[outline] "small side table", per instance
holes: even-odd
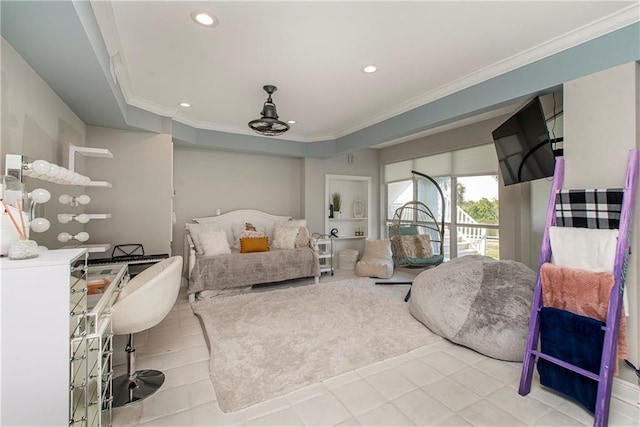
[[[317,248],[319,256],[320,273],[329,273],[332,275],[334,274],[333,257],[333,240],[328,234],[313,233],[312,237],[314,245]]]

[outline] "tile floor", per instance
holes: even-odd
[[[378,362],[233,413],[223,413],[218,407],[208,368],[209,353],[198,318],[193,314],[183,288],[175,307],[162,323],[135,336],[138,369],[159,369],[166,373],[166,382],[156,394],[135,405],[113,410],[113,426],[338,426],[496,426],[500,425],[567,426],[593,425],[593,417],[578,406],[540,387],[536,377],[530,394],[524,398],[517,393],[521,364],[497,361],[445,340],[419,348],[404,355]],[[613,398],[609,422],[611,426],[640,426],[640,408]],[[323,276],[321,283],[349,277],[349,273],[341,272],[335,276]],[[411,273],[398,271],[394,280],[410,280]],[[116,374],[124,372],[124,366],[117,366]]]

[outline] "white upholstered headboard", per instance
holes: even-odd
[[[269,236],[269,240],[272,241],[273,231],[275,224],[290,220],[291,217],[270,214],[262,211],[251,209],[242,209],[228,212],[224,214],[210,217],[193,218],[193,222],[203,224],[213,224],[220,229],[225,231],[229,243],[232,247],[234,243],[232,228],[234,224],[252,223],[256,227],[260,226],[264,228],[266,235]],[[195,252],[191,244],[188,231],[185,228],[185,256],[188,256],[189,260],[185,265],[186,272],[189,273],[193,267],[195,262]]]
[[[194,218],[193,221],[202,224],[214,224],[221,229],[225,231],[228,240],[230,244],[234,244],[232,230],[232,225],[237,224],[251,223],[255,226],[260,226],[264,227],[266,235],[270,237],[270,241],[273,234],[273,229],[276,224],[281,222],[291,220],[290,216],[282,216],[270,214],[262,211],[250,209],[231,211],[221,215],[209,217]]]

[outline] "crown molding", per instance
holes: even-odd
[[[457,92],[581,44],[634,23],[640,21],[640,3],[636,3],[600,19],[481,69],[414,98],[374,116],[367,120],[345,128],[335,133],[304,135],[288,133],[277,138],[307,143],[319,142],[338,139]],[[190,117],[187,113],[177,108],[168,108],[135,95],[132,90],[126,64],[121,52],[121,42],[110,3],[92,0],[91,3],[95,13],[100,15],[99,23],[104,18],[106,25],[101,26],[105,43],[111,55],[112,66],[125,102],[130,105],[164,117],[170,117],[174,120],[197,129],[210,130],[255,136],[257,135],[246,128],[196,120]]]
[[[252,131],[248,128],[235,126],[216,125],[209,122],[199,121],[193,119],[179,110],[175,115],[171,116],[172,120],[199,130],[208,130],[243,135],[259,137],[267,139],[273,139],[274,137],[260,135]],[[297,142],[306,143],[318,142],[337,139],[333,134],[324,134],[311,138],[292,132],[287,132],[275,138]]]
[[[366,121],[337,132],[335,137],[340,138],[416,108],[503,74],[573,47],[640,21],[640,2],[591,23],[550,40],[486,67],[419,96],[377,115]]]

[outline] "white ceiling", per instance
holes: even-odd
[[[362,2],[299,2],[127,1],[93,1],[92,6],[112,62],[112,70],[128,104],[197,128],[253,135],[246,123],[259,117],[266,95],[261,86],[272,83],[279,88],[273,97],[281,119],[298,121],[283,138],[306,142],[338,138],[442,97],[614,30],[629,23],[637,13],[637,1],[625,2],[602,1],[504,2],[469,1],[465,2]],[[219,24],[212,29],[197,25],[189,17],[194,10],[207,10],[217,17]],[[371,63],[378,65],[381,71],[370,75],[361,72],[360,67]],[[181,100],[193,104],[189,110],[179,107]]]

